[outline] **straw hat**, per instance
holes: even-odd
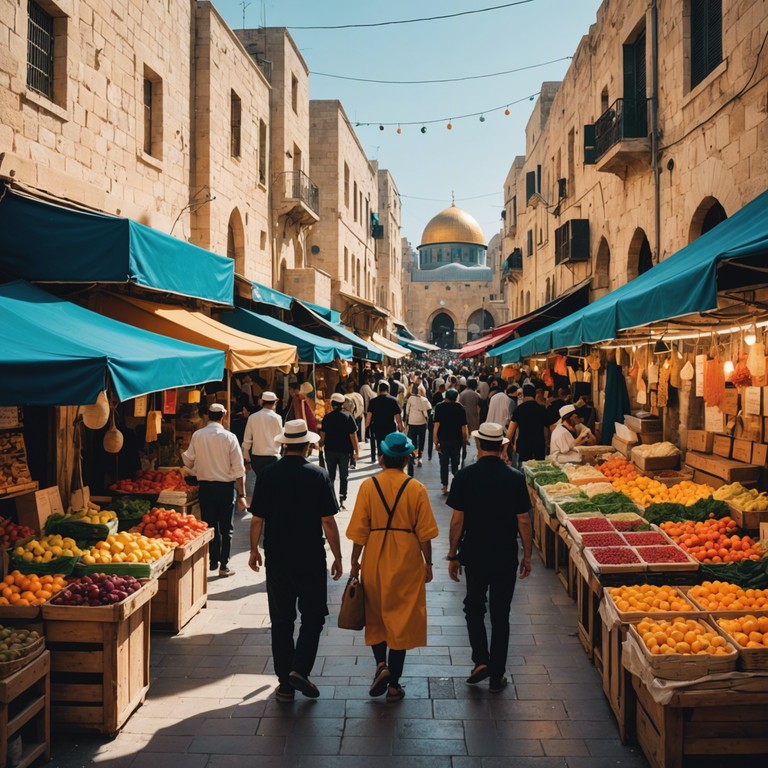
[[[284,425],[283,434],[274,437],[275,442],[283,444],[296,444],[307,443],[316,444],[321,439],[318,434],[308,430],[307,422],[304,419],[288,420]]]
[[[492,442],[497,442],[502,446],[508,444],[509,440],[506,438],[503,426],[492,422],[484,422],[478,429],[471,432],[471,437],[485,441]]]

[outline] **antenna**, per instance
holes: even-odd
[[[250,6],[251,2],[246,2],[246,0],[242,0],[240,4],[242,8],[242,23],[244,30],[246,27],[246,9]]]

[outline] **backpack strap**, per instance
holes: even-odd
[[[395,511],[406,487],[413,478],[407,477],[398,490],[393,506],[391,508],[387,502],[377,478],[375,476],[371,478],[383,504],[384,508],[388,515],[387,525],[384,531],[384,541],[386,541],[387,534],[391,529],[391,525]]]

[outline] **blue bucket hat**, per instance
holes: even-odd
[[[415,449],[415,445],[412,442],[404,433],[398,432],[392,432],[381,442],[381,452],[388,456],[395,457],[402,457],[410,455]]]

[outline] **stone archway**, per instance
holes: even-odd
[[[724,208],[717,198],[710,196],[704,198],[695,211],[690,224],[688,238],[688,243],[692,242],[702,235],[705,234],[727,218],[727,215]]]
[[[241,216],[238,209],[234,208],[230,215],[227,230],[227,256],[235,261],[235,272],[240,275],[245,275],[245,266],[244,262],[245,258],[244,230]]]
[[[482,308],[476,310],[470,314],[467,320],[467,342],[485,335],[483,333],[496,326],[492,313]]]
[[[610,289],[610,265],[611,257],[610,248],[605,237],[602,237],[599,244],[593,267],[592,286],[592,291],[605,290]]]
[[[449,349],[455,347],[455,337],[456,335],[454,318],[447,312],[443,310],[438,312],[432,319],[430,327],[431,342],[445,349]]]
[[[627,271],[627,279],[631,280],[648,271],[653,267],[653,262],[651,248],[646,234],[643,229],[638,227],[634,233],[628,250]]]

